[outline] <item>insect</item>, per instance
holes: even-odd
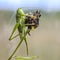
[[[18,35],[20,37],[20,41],[16,48],[12,54],[8,59],[9,60],[11,60],[12,57],[15,53],[23,41],[25,41],[27,53],[28,56],[28,49],[27,38],[26,37],[28,33],[30,36],[30,32],[33,26],[35,29],[37,27],[37,23],[36,25],[37,21],[36,23],[37,17],[35,14],[34,16],[25,14],[21,8],[19,8],[17,9],[16,18],[16,23],[14,27],[11,35],[9,39],[10,41],[17,37]],[[17,28],[19,33],[15,36],[13,38],[13,35],[16,30]],[[29,19],[29,17],[30,17],[30,18]]]
[[[32,29],[32,26],[34,27],[34,29],[38,27],[39,25],[39,19],[41,16],[40,11],[37,10],[37,11],[32,14],[34,15],[31,14],[26,16],[25,24],[33,24],[34,25],[29,25],[28,25],[28,29]]]

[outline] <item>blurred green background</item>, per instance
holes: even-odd
[[[38,7],[38,8],[35,8],[34,4],[33,7],[30,7],[30,5],[32,3],[28,4],[28,8],[27,5],[26,6],[27,8],[22,8],[24,10],[25,13],[29,13],[31,10],[32,12],[36,11],[37,9],[40,10],[41,13],[40,24],[39,27],[35,29],[34,31],[31,31],[31,36],[27,36],[28,46],[29,47],[29,56],[39,56],[39,58],[35,60],[60,60],[60,11],[58,5],[57,4],[59,4],[57,3],[58,0],[56,1],[56,0],[52,0],[55,1],[57,3],[56,5],[53,4],[52,2],[52,5],[50,6],[48,4],[46,6],[42,6],[46,4],[46,2],[45,3],[43,2],[41,3],[41,5],[38,4],[39,1],[37,0],[38,1],[37,4],[35,4],[36,5],[36,7]],[[13,5],[13,3],[10,0],[7,0],[10,1],[11,4],[10,5],[12,4],[12,6],[9,6],[6,4],[6,1],[2,0],[2,2],[0,2],[2,4],[0,5],[0,60],[7,60],[9,56],[11,55],[17,45],[20,39],[19,39],[19,37],[15,38],[13,41],[10,41],[8,40],[9,39],[9,37],[13,29],[14,26],[16,22],[15,22],[16,19],[15,18],[16,11],[18,7],[20,7],[19,4],[18,4],[18,7],[16,6],[16,2],[15,2],[15,5]],[[20,56],[28,56],[26,55],[26,47],[25,47],[25,43],[23,42],[18,50],[16,53],[15,56],[20,55]],[[8,7],[12,7],[12,6],[14,7],[15,6],[16,8],[14,8],[13,9],[11,8],[10,9]],[[53,6],[54,7],[55,6],[56,8],[53,8],[51,9],[51,6]],[[17,30],[14,35],[17,33],[18,33]],[[3,1],[5,4],[3,4]],[[40,7],[37,6],[39,5]],[[14,0],[12,0],[14,2]],[[6,7],[7,5],[8,7]],[[46,8],[48,6],[48,8]],[[14,60],[13,58],[12,60]],[[19,0],[19,1],[21,1]],[[5,7],[3,8],[3,7]],[[47,0],[46,0],[47,1]],[[49,0],[50,1],[50,0]],[[18,2],[17,2],[18,3]],[[6,5],[5,5],[6,4]],[[5,5],[5,6],[4,5]],[[60,6],[60,5],[59,5]],[[58,7],[58,8],[57,8]]]

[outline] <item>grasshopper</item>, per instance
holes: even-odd
[[[17,37],[18,35],[20,38],[20,39],[19,43],[16,48],[12,54],[8,59],[8,60],[12,60],[11,59],[19,47],[24,40],[26,45],[27,54],[28,56],[28,49],[27,38],[26,37],[29,32],[30,32],[31,28],[30,29],[25,27],[29,26],[27,27],[31,26],[29,27],[34,26],[35,26],[35,24],[31,24],[27,23],[26,25],[25,21],[26,19],[25,18],[26,16],[30,17],[32,16],[30,15],[25,14],[21,8],[19,8],[17,9],[16,18],[16,23],[13,29],[11,36],[9,37],[9,41],[10,41]],[[13,37],[13,35],[17,28],[19,33]],[[36,17],[37,16],[33,16],[31,17]]]
[[[9,38],[10,41],[17,37],[18,35],[20,37],[20,41],[16,48],[12,54],[8,59],[9,60],[10,60],[17,50],[23,41],[24,40],[26,45],[27,53],[28,56],[28,45],[26,39],[27,34],[30,32],[30,29],[26,29],[26,24],[24,24],[25,22],[25,17],[26,15],[21,8],[19,8],[17,9],[16,18],[16,23],[13,29],[11,36]],[[19,33],[20,34],[15,35],[17,36],[12,37],[14,33],[16,30],[17,28]],[[27,23],[27,25],[28,25],[28,24]],[[29,23],[29,25],[30,25],[30,24]]]

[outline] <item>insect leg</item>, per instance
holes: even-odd
[[[23,41],[23,38],[21,38],[21,40],[18,44],[14,51],[8,59],[8,60],[12,60],[11,59],[16,52]]]
[[[26,46],[27,54],[28,56],[28,46],[26,38],[26,35],[29,34],[27,33],[31,31],[29,30],[25,31],[27,32],[24,31],[24,39]]]
[[[18,28],[19,24],[20,23],[16,23],[16,24],[13,29],[12,33],[9,39],[10,40],[12,40],[12,37],[17,28]]]
[[[11,37],[10,41],[11,40],[17,37],[18,36],[20,35],[18,34],[13,37]]]
[[[24,38],[24,39],[26,46],[27,54],[28,56],[28,46],[26,38]]]
[[[24,31],[24,40],[26,45],[27,55],[28,55],[28,44],[27,43],[26,35],[29,33],[26,31],[26,32]],[[27,33],[26,32],[27,32]],[[26,35],[25,35],[26,34]]]

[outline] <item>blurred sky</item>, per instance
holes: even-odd
[[[60,10],[60,0],[0,0],[0,9],[15,9],[19,7],[28,7],[26,8],[30,7],[29,8],[31,7],[34,8],[32,7],[36,8],[34,7],[43,9],[48,10]]]

